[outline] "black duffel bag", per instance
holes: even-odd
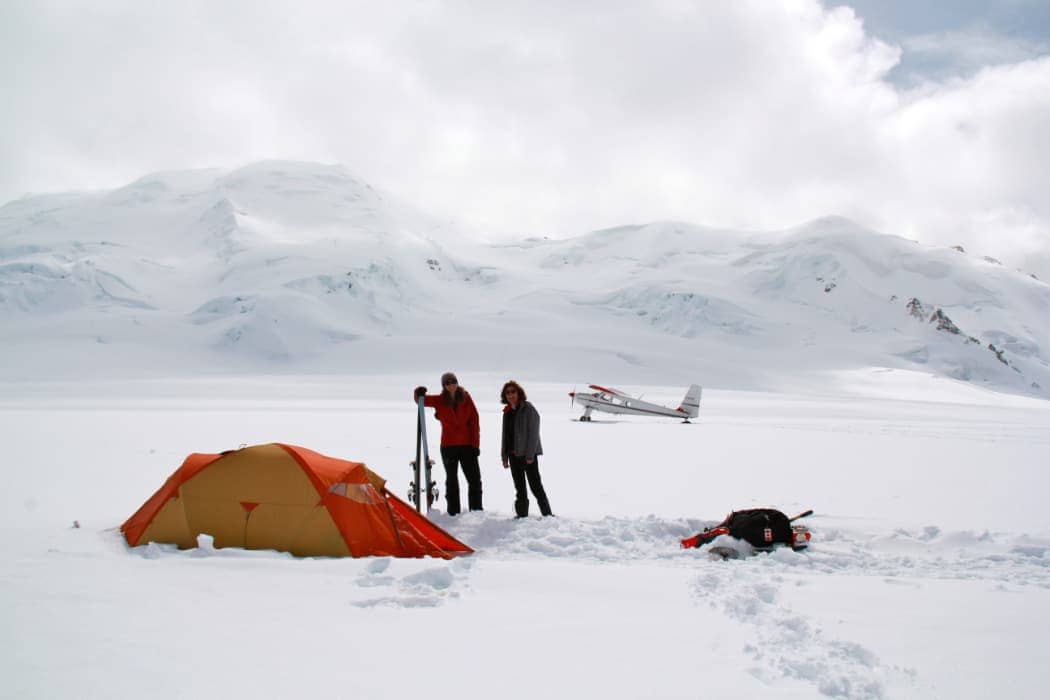
[[[756,548],[770,548],[777,544],[793,545],[792,526],[789,517],[779,510],[768,508],[758,508],[736,511],[732,512],[719,526],[727,528],[730,536],[746,541]]]

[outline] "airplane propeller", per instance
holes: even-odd
[[[576,388],[574,385],[573,391],[569,393],[570,399],[570,407],[574,406],[575,397],[576,393]]]

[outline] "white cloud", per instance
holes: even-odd
[[[1050,212],[1038,184],[1050,180],[1047,136],[1050,58],[984,69],[971,78],[904,92],[886,81],[901,51],[869,35],[850,8],[829,9],[812,0],[741,0],[733,3],[669,2],[647,3],[400,3],[378,10],[373,3],[114,4],[40,4],[0,8],[0,82],[15,97],[0,115],[0,201],[28,191],[116,185],[152,170],[201,166],[234,166],[257,158],[286,157],[343,162],[354,172],[428,209],[489,231],[566,234],[597,227],[667,218],[738,227],[779,227],[833,212],[877,227],[935,243],[975,245],[987,254],[1008,258],[1007,249],[1046,250]]]
[[[988,66],[1017,63],[1050,53],[1050,44],[1044,41],[1036,41],[1024,38],[1005,36],[981,23],[976,23],[963,28],[916,35],[908,38],[903,42],[905,51],[914,56],[916,62],[939,70],[931,71],[943,78],[952,75],[968,75]]]
[[[1050,123],[1050,57],[1016,64],[985,69],[969,80],[958,81],[925,94],[902,106],[884,126],[897,142],[893,162],[898,180],[889,191],[898,200],[885,213],[887,220],[910,230],[913,236],[947,242],[955,235],[959,242],[982,248],[983,253],[1007,258],[1050,248],[1050,203],[1045,195],[1045,183],[1050,180],[1050,145],[1046,125]]]

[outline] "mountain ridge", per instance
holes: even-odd
[[[0,207],[0,314],[8,379],[77,369],[59,350],[75,351],[95,370],[137,363],[141,372],[186,372],[219,367],[235,371],[334,371],[345,366],[396,370],[435,361],[542,368],[548,374],[571,374],[590,369],[628,378],[766,386],[770,377],[849,367],[899,367],[967,381],[1002,391],[1047,397],[1050,375],[1050,286],[984,259],[865,229],[836,215],[773,232],[735,231],[672,221],[620,226],[564,239],[529,239],[488,245],[377,190],[341,166],[266,160],[230,171],[211,169],[150,174],[114,191],[23,198]],[[949,334],[908,314],[911,299],[941,310],[962,332]],[[111,360],[95,346],[121,350]]]

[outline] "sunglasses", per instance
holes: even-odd
[[[459,382],[455,381],[447,381],[449,382],[444,382],[443,386],[457,386]]]

